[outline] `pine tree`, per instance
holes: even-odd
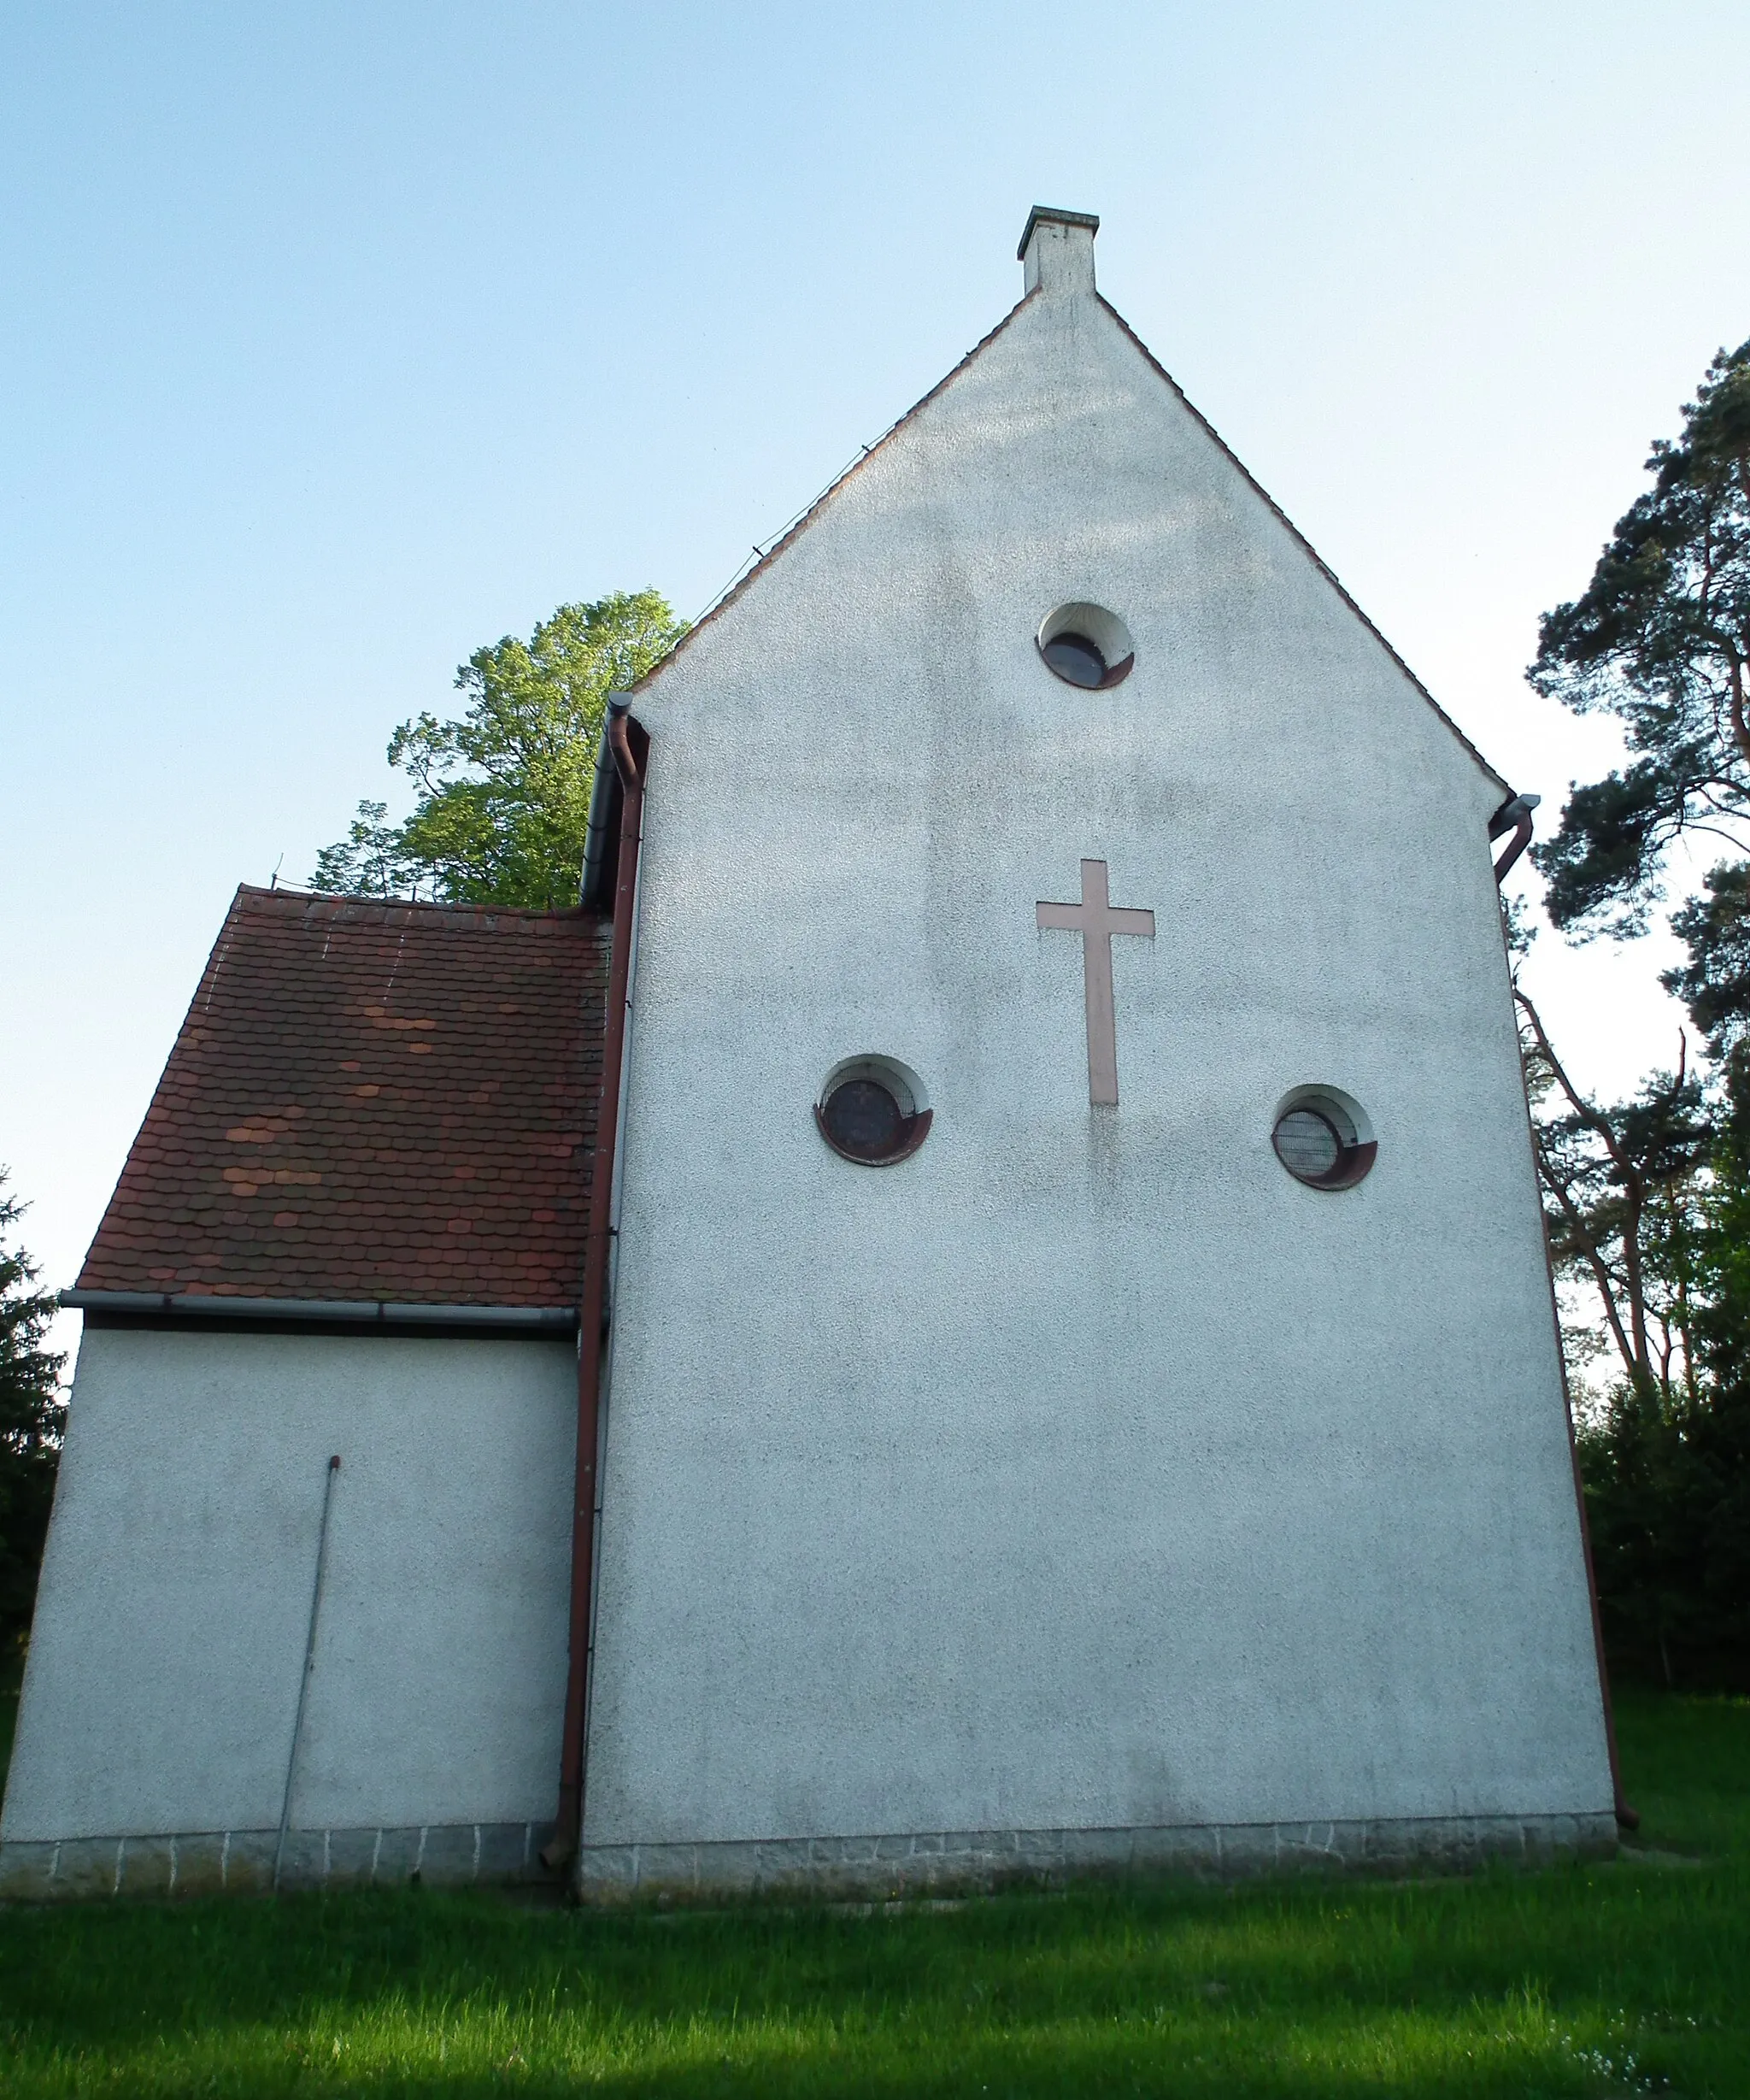
[[[1557,835],[1532,855],[1547,880],[1547,909],[1556,925],[1579,934],[1643,931],[1670,847],[1686,834],[1719,838],[1741,850],[1750,838],[1750,341],[1713,359],[1676,440],[1657,442],[1647,463],[1654,480],[1618,522],[1583,596],[1545,615],[1530,683],[1579,713],[1608,713],[1622,723],[1633,757],[1628,768],[1571,791]]]
[[[0,1659],[14,1652],[27,1637],[67,1415],[60,1382],[64,1357],[44,1346],[44,1338],[56,1308],[52,1294],[32,1289],[38,1271],[21,1250],[8,1242],[25,1205],[3,1193],[8,1174],[0,1168]]]

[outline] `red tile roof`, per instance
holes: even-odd
[[[245,887],[239,888],[79,1279],[80,1290],[561,1309],[578,1302],[611,927],[595,914],[379,903]]]

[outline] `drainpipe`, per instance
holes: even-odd
[[[1597,1585],[1573,1421],[1573,1410],[1564,1355],[1562,1358],[1562,1381],[1573,1482],[1588,1586],[1595,1660],[1601,1695],[1615,1818],[1620,1828],[1630,1832],[1639,1829],[1640,1814],[1627,1800],[1621,1775],[1611,1685],[1606,1655]],[[1549,1256],[1547,1222],[1545,1239],[1547,1262]],[[1552,1293],[1553,1298],[1553,1262],[1550,1263]]]
[[[567,1674],[556,1827],[541,1857],[549,1869],[559,1870],[575,1855],[583,1826],[600,1408],[616,1137],[623,1064],[644,776],[649,739],[631,717],[627,696],[611,694],[604,739],[620,792],[609,979],[605,1008],[602,1089],[597,1114],[579,1321],[578,1409]],[[634,730],[643,756],[633,750]]]
[[[1557,1309],[1556,1285],[1547,1220],[1543,1212],[1542,1184],[1538,1184],[1540,1223],[1560,1375],[1573,1485],[1587,1584],[1596,1669],[1600,1694],[1615,1818],[1620,1828],[1631,1832],[1640,1827],[1641,1816],[1626,1798],[1621,1775],[1612,1691],[1603,1636],[1598,1589],[1575,1431],[1572,1400]],[[1514,796],[1498,810],[1489,828],[1491,840],[1512,827],[1514,836],[1494,869],[1498,887],[1530,842],[1537,795]],[[1536,1175],[1536,1156],[1528,1085],[1524,1095],[1534,1172]]]
[[[1512,826],[1513,837],[1493,870],[1498,888],[1529,844],[1532,833],[1534,812],[1542,800],[1536,794],[1514,796],[1498,810],[1490,824],[1489,836],[1492,841]]]

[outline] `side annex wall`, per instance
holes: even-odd
[[[0,1832],[0,1897],[150,1892],[261,1885],[272,1870],[306,1639],[327,1458],[338,1453],[322,1609],[292,1801],[286,1880],[508,1878],[531,1871],[552,1814],[564,1685],[576,1368],[572,1342],[88,1327],[82,1343]]]

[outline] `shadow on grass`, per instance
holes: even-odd
[[[411,1892],[247,1903],[53,1909],[0,1915],[0,2066],[10,2094],[323,2090],[463,2095],[596,2087],[621,2095],[1216,2092],[1264,2095],[1583,2092],[1673,2088],[1692,2095],[1750,2091],[1750,1704],[1650,1699],[1625,1713],[1623,1738],[1652,1844],[1706,1848],[1706,1864],[1678,1872],[1619,1865],[1419,1884],[1277,1883],[1230,1891],[1160,1884],[999,1899],[948,1913],[784,1911],[609,1916],[526,1909],[489,1897]]]

